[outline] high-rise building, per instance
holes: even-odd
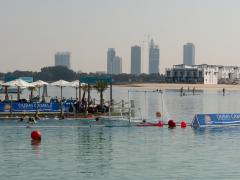
[[[113,70],[112,74],[121,74],[122,72],[122,58],[117,56],[115,56],[113,60]]]
[[[109,48],[107,52],[107,74],[113,74],[113,61],[116,55],[115,49],[113,48]]]
[[[184,45],[183,48],[183,64],[188,65],[195,65],[195,47],[193,43],[188,43]]]
[[[159,73],[159,65],[160,51],[157,45],[155,45],[153,39],[150,41],[149,48],[149,74],[154,74]]]
[[[70,52],[57,52],[55,55],[55,66],[64,66],[68,68],[69,70],[70,68]]]
[[[133,74],[137,75],[141,74],[141,47],[139,46],[135,46],[131,47],[131,74]]]

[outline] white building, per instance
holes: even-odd
[[[167,68],[166,71],[166,80],[167,82],[184,83],[201,83],[204,81],[203,76],[203,69],[197,66],[190,66],[183,64],[179,64],[181,65],[174,65],[173,68]]]
[[[69,70],[70,68],[70,52],[57,52],[55,55],[55,66],[64,66],[68,68]]]
[[[239,67],[231,66],[225,66],[209,65],[205,64],[199,65],[194,65],[190,66],[188,65],[182,64],[180,65],[174,65],[173,68],[167,68],[166,71],[166,81],[169,82],[191,83],[195,83],[214,84],[218,84],[219,81],[225,81],[232,82],[240,78],[240,69]]]
[[[212,65],[208,65],[205,64],[197,66],[203,70],[204,85],[205,84],[218,84],[218,78],[219,70],[218,66]]]

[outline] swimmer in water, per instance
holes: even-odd
[[[29,123],[33,124],[37,122],[36,121],[34,117],[29,117],[28,122]]]

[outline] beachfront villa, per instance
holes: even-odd
[[[220,82],[228,82],[232,83],[239,80],[240,78],[240,67],[234,66],[230,66],[210,65],[205,64],[197,65],[189,65],[181,64],[179,65],[175,65],[174,64],[172,68],[166,68],[166,72],[165,77],[166,75],[166,81],[172,83],[192,83],[213,84],[217,84]]]

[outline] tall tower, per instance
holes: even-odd
[[[113,60],[113,70],[112,74],[121,74],[122,72],[122,58],[117,56],[115,56]]]
[[[195,65],[195,47],[193,43],[188,43],[184,45],[183,48],[183,64],[188,65]]]
[[[155,45],[153,39],[150,41],[149,48],[149,74],[152,74],[159,73],[159,63],[160,51],[157,45]]]
[[[57,52],[55,55],[55,66],[64,66],[68,68],[69,70],[70,68],[70,52]]]
[[[133,74],[137,75],[141,74],[141,47],[139,46],[135,46],[131,47],[131,74]]]
[[[113,74],[113,63],[116,53],[114,48],[109,48],[107,52],[107,74]]]

